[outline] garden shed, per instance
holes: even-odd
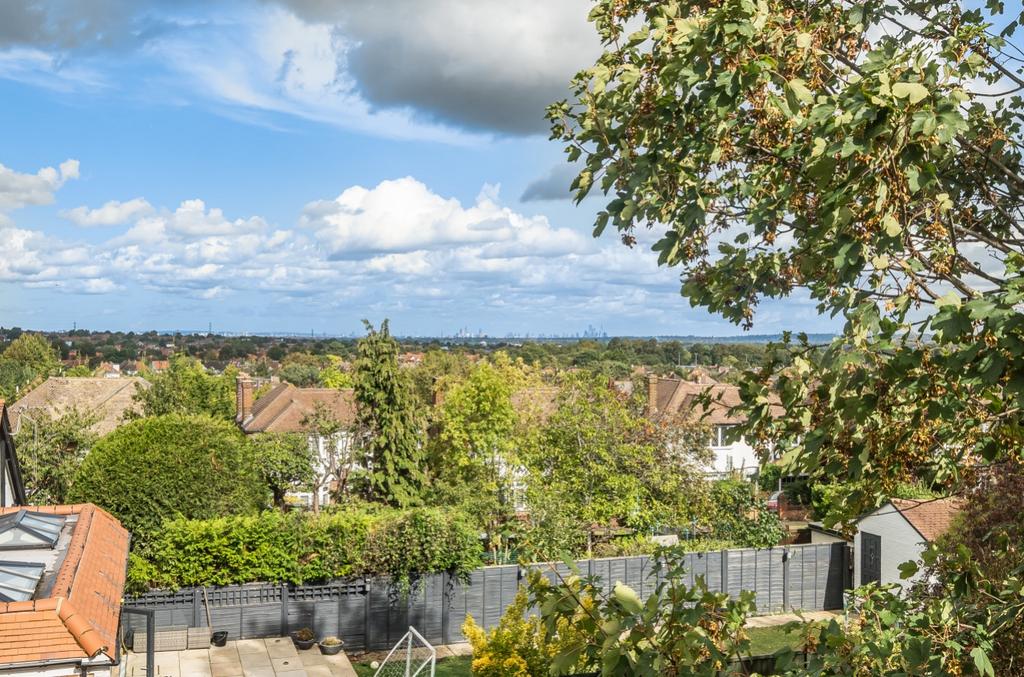
[[[858,521],[854,545],[854,584],[858,586],[873,582],[885,584],[897,583],[905,587],[916,579],[900,579],[899,565],[908,561],[918,561],[927,545],[946,533],[962,506],[958,499],[950,498],[919,500],[893,498]]]

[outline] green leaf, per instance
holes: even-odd
[[[613,593],[615,598],[624,609],[629,613],[634,614],[639,613],[642,609],[642,604],[636,592],[630,587],[621,583],[616,583]]]
[[[807,87],[805,82],[799,78],[794,78],[787,83],[788,87],[800,102],[805,103],[812,103],[814,99],[812,92]]]
[[[882,223],[885,233],[891,237],[896,237],[900,235],[902,231],[902,228],[900,224],[892,214],[887,214],[883,219]]]
[[[898,567],[901,579],[908,579],[914,576],[918,572],[919,568],[916,562],[912,561],[908,561],[900,564]]]
[[[896,98],[901,99],[907,98],[911,104],[916,104],[928,96],[929,92],[925,86],[919,83],[899,82],[892,85],[891,91]]]
[[[979,647],[975,647],[970,653],[980,674],[994,677],[994,669],[985,651]]]

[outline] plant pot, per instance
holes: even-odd
[[[302,650],[306,650],[310,649],[317,643],[317,639],[315,637],[311,639],[307,640],[303,640],[298,638],[292,633],[291,638],[296,648]]]
[[[220,647],[225,647],[228,636],[228,631],[218,631],[211,634],[211,642],[213,646]]]
[[[325,645],[321,643],[319,647],[320,652],[324,655],[335,655],[341,652],[344,643],[340,643],[331,645]]]

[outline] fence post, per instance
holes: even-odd
[[[450,644],[450,611],[451,597],[449,585],[449,576],[446,570],[441,573],[441,579],[442,593],[441,597],[442,601],[441,610],[441,627],[442,643],[446,645]]]
[[[290,630],[288,620],[289,592],[289,588],[288,584],[280,584],[280,593],[281,597],[280,602],[280,634],[283,636],[288,636]]]
[[[374,649],[370,642],[370,628],[371,602],[370,598],[371,594],[369,579],[364,577],[363,580],[365,593],[364,598],[364,638],[365,650],[370,651]]]
[[[729,594],[728,573],[728,550],[724,549],[720,551],[721,557],[721,592]]]
[[[200,608],[201,601],[200,600],[200,588],[193,588],[192,592],[193,604],[192,603],[193,609],[191,627],[202,627],[202,620]]]
[[[785,612],[790,608],[789,599],[790,560],[790,553],[788,548],[783,548],[783,552],[782,556],[783,566],[782,576],[783,580],[782,589],[782,611]]]

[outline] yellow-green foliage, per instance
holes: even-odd
[[[472,616],[467,616],[462,631],[473,647],[472,674],[476,677],[531,677],[549,675],[553,659],[571,645],[576,635],[569,623],[560,623],[556,637],[553,641],[547,640],[543,624],[537,616],[526,616],[529,601],[526,588],[521,588],[495,627],[487,631],[477,625]]]

